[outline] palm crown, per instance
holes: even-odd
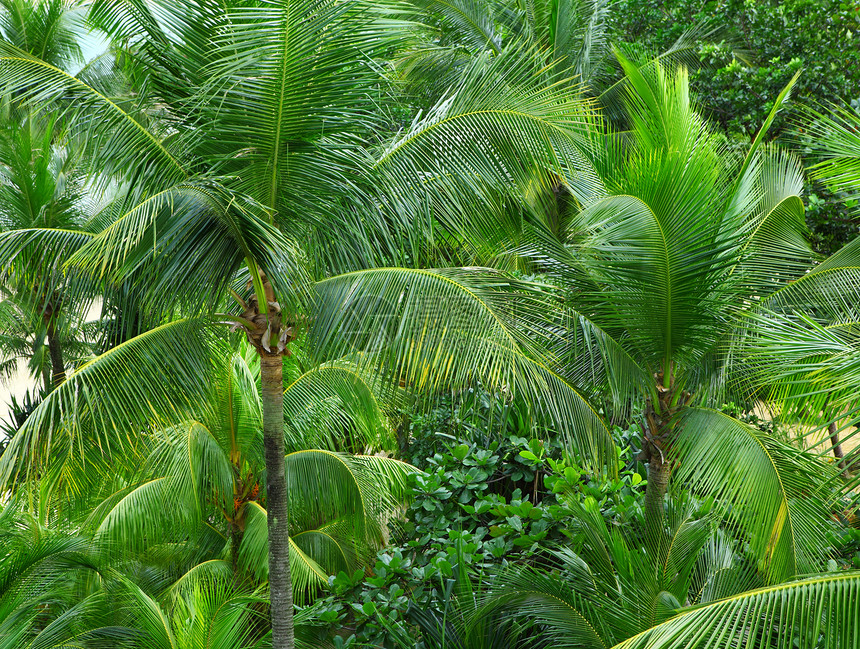
[[[826,496],[810,474],[797,473],[796,451],[760,436],[756,431],[712,409],[728,393],[749,387],[741,367],[757,314],[772,298],[794,303],[810,296],[798,281],[814,259],[805,237],[800,164],[788,154],[761,146],[761,132],[743,161],[728,156],[690,102],[685,71],[669,74],[659,66],[645,73],[620,58],[628,78],[626,122],[630,130],[605,136],[591,149],[594,195],[586,200],[572,192],[559,196],[565,210],[560,227],[551,227],[539,213],[525,229],[517,223],[515,251],[534,260],[563,292],[567,312],[550,335],[561,374],[575,386],[608,386],[619,404],[636,393],[647,403],[641,420],[650,466],[646,507],[651,529],[657,529],[670,474],[699,492],[718,495],[735,506],[733,523],[746,531],[764,570],[776,581],[816,567],[812,558],[824,511],[802,494]],[[748,494],[736,480],[739,475],[754,475],[760,489]]]

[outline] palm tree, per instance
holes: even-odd
[[[56,228],[79,229],[81,217],[79,210],[80,188],[75,181],[74,167],[75,159],[61,138],[55,138],[55,118],[37,119],[15,103],[14,92],[4,111],[4,124],[0,134],[0,190],[2,209],[0,215],[0,231],[29,228]],[[78,66],[83,59],[74,26],[77,11],[65,0],[52,0],[42,3],[30,3],[19,0],[4,0],[0,5],[0,32],[5,40],[26,52],[40,56],[51,65],[63,67]],[[41,273],[32,273],[31,264],[24,263],[25,268],[13,268],[10,259],[3,254],[3,281],[10,286],[15,285],[20,321],[27,321],[28,334],[36,334],[32,315],[38,315],[42,321],[36,340],[47,338],[52,378],[44,387],[49,390],[63,380],[65,369],[58,327],[63,318],[62,281],[45,273],[49,269],[41,267]],[[12,352],[21,344],[7,339],[4,352]],[[16,308],[10,303],[7,310]]]
[[[292,343],[306,332],[314,359],[340,359],[346,349],[410,390],[482,381],[490,387],[507,386],[560,421],[562,430],[582,443],[584,455],[600,465],[612,448],[606,427],[580,394],[539,360],[521,313],[502,300],[523,286],[506,278],[467,271],[422,269],[423,251],[434,248],[421,231],[405,251],[398,237],[407,230],[397,193],[378,194],[375,178],[388,172],[371,166],[360,138],[384,138],[377,107],[386,95],[375,62],[396,48],[409,25],[392,23],[383,8],[359,2],[194,3],[164,2],[157,5],[104,1],[93,3],[89,21],[113,36],[124,75],[134,83],[134,92],[104,91],[104,79],[69,75],[7,42],[0,46],[0,79],[32,106],[71,110],[70,128],[101,180],[124,178],[118,218],[82,247],[66,265],[110,285],[133,277],[144,305],[154,313],[178,309],[192,318],[166,323],[116,347],[108,358],[82,367],[35,414],[4,455],[5,476],[23,461],[34,461],[36,448],[61,421],[67,433],[98,435],[103,442],[148,426],[154,416],[176,423],[204,397],[212,323],[241,327],[260,358],[270,564],[269,577],[275,647],[292,646],[287,495],[284,462],[283,367]],[[562,88],[539,88],[538,63],[502,61],[456,88],[445,125],[468,125],[469,131],[440,131],[434,117],[414,123],[407,147],[401,139],[384,155],[386,162],[417,163],[408,173],[418,179],[425,151],[457,145],[439,159],[461,160],[465,151],[478,152],[490,170],[498,168],[497,148],[513,170],[545,156],[530,144],[550,133],[561,141],[581,128],[584,108],[576,93]],[[528,140],[499,141],[497,134],[524,126]],[[504,103],[515,96],[518,106],[516,122]],[[380,268],[407,258],[414,268]],[[136,377],[117,375],[125,367],[135,367]],[[447,302],[458,307],[446,312],[438,306]],[[313,243],[302,253],[297,240]],[[453,195],[439,205],[457,204]],[[321,280],[345,269],[353,272]]]
[[[270,633],[261,621],[265,597],[260,589],[211,572],[193,571],[165,586],[155,559],[141,567],[144,553],[124,562],[109,562],[87,536],[68,531],[64,526],[80,524],[63,511],[52,510],[50,528],[27,513],[21,502],[9,501],[0,512],[4,556],[0,568],[0,645],[3,649],[57,646],[113,647],[118,646],[191,648],[211,643],[215,646],[248,647],[266,646]],[[313,628],[307,627],[300,632],[300,647],[318,646],[313,640]],[[163,559],[166,563],[182,560],[182,544],[177,544]],[[310,616],[303,614],[298,620],[301,625]]]
[[[72,333],[81,329],[87,308],[77,303],[83,297],[74,279],[63,275],[58,259],[66,258],[91,236],[81,231],[84,225],[80,179],[76,178],[74,157],[56,130],[53,120],[30,119],[21,123],[12,121],[0,131],[0,253],[4,260],[2,277],[8,294],[3,301],[7,322],[18,324],[5,329],[2,346],[6,362],[16,357],[31,357],[31,371],[34,375],[51,376],[50,380],[45,379],[45,390],[49,391],[64,380],[67,361],[63,352],[64,343],[72,344],[81,352]],[[30,229],[55,230],[51,251],[27,244]],[[45,362],[39,362],[42,341],[46,341],[47,352]],[[15,248],[17,254],[7,254],[10,244]],[[24,342],[32,336],[32,344]]]
[[[238,353],[222,347],[220,363],[210,374],[212,390],[208,404],[200,408],[200,418],[153,431],[143,455],[147,470],[97,504],[87,518],[87,528],[93,529],[97,543],[124,551],[140,552],[155,544],[184,539],[190,534],[203,538],[214,529],[222,538],[204,562],[191,568],[190,572],[234,573],[236,577],[265,582],[267,574],[266,496],[263,488],[262,419],[258,389],[260,364],[247,345]],[[385,522],[404,497],[405,475],[416,470],[398,460],[367,454],[355,455],[325,448],[343,446],[351,432],[356,446],[371,453],[381,450],[379,444],[392,445],[387,411],[383,409],[385,392],[356,365],[344,359],[311,369],[296,377],[284,391],[284,404],[290,426],[286,469],[290,503],[290,560],[294,594],[304,600],[328,584],[328,577],[343,570],[351,574],[382,541]]]
[[[547,337],[555,340],[554,368],[569,382],[594,395],[611,397],[619,406],[636,397],[646,404],[640,421],[649,467],[645,506],[648,530],[658,530],[670,477],[696,491],[717,496],[746,534],[763,570],[775,584],[792,575],[815,570],[819,530],[827,524],[826,508],[817,499],[829,499],[827,488],[816,485],[815,468],[791,449],[716,410],[728,390],[743,390],[737,382],[746,357],[739,350],[757,303],[773,294],[796,306],[804,299],[801,278],[815,260],[806,240],[801,190],[804,181],[799,163],[790,155],[762,144],[767,128],[791,88],[786,88],[744,160],[732,160],[690,101],[685,70],[672,74],[659,66],[643,71],[619,56],[627,74],[627,132],[597,132],[592,147],[580,146],[579,155],[588,155],[586,192],[582,173],[571,178],[563,215],[551,220],[542,212],[490,224],[453,223],[472,237],[489,231],[496,242],[508,238],[508,251],[527,257],[562,290],[565,313],[550,323]],[[758,486],[754,494],[745,487],[751,480]],[[558,168],[577,168],[562,161]],[[661,534],[649,542],[663,543]]]

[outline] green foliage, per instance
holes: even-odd
[[[855,0],[708,0],[704,2],[689,0],[620,0],[611,15],[611,38],[657,52],[663,51],[693,25],[706,25],[705,33],[699,35],[696,45],[701,66],[691,73],[691,86],[704,113],[719,126],[733,147],[739,149],[747,145],[758,130],[779,92],[797,70],[803,70],[794,92],[796,99],[805,103],[823,104],[830,103],[850,104],[855,110],[860,104],[860,4]],[[812,231],[812,243],[817,251],[830,255],[858,234],[858,226],[850,217],[850,210],[840,203],[840,196],[817,184],[808,184],[804,192],[807,196],[807,221]],[[771,129],[770,138],[787,136],[791,121],[787,115],[779,117]]]
[[[845,526],[833,531],[828,532],[827,540],[837,551],[831,568],[860,570],[860,525],[859,511],[853,506],[842,513]]]
[[[438,408],[433,415],[416,417],[412,431],[423,436],[413,441],[413,448],[439,442],[440,432],[447,445],[424,461],[424,472],[409,476],[413,497],[402,522],[393,523],[393,546],[381,552],[371,573],[340,574],[331,580],[332,595],[314,608],[321,619],[344,631],[343,646],[395,647],[402,636],[416,633],[408,607],[442,612],[456,576],[467,571],[483,582],[508,566],[531,563],[544,549],[572,542],[577,503],[589,497],[615,528],[633,530],[641,520],[641,504],[645,483],[640,473],[624,468],[627,451],[619,455],[620,476],[591,475],[569,458],[565,460],[559,441],[547,442],[508,434],[486,445],[458,440],[451,432],[465,427],[447,408]],[[446,419],[451,427],[439,425]]]
[[[796,90],[797,96],[822,101],[859,100],[860,64],[860,12],[855,0],[709,0],[702,2],[687,0],[619,0],[616,11],[611,13],[612,36],[621,41],[640,44],[661,52],[693,25],[704,23],[721,31],[700,39],[698,48],[700,60],[706,64],[692,76],[691,84],[696,91],[705,111],[729,133],[751,137],[762,123],[776,96],[798,68],[805,70]],[[775,127],[774,135],[778,134],[785,122],[780,120]],[[714,35],[722,38],[715,42]]]
[[[415,0],[404,22],[406,3],[326,0],[248,2],[97,0],[87,4],[89,23],[114,39],[102,62],[70,74],[81,50],[63,2],[0,2],[0,73],[7,109],[64,115],[63,134],[47,128],[35,146],[21,130],[19,160],[5,154],[0,212],[2,281],[51,282],[53,302],[98,294],[127,321],[107,338],[117,345],[70,374],[28,417],[0,461],[0,477],[14,479],[0,519],[0,642],[10,646],[254,647],[293,645],[268,633],[269,595],[273,621],[292,620],[292,587],[265,559],[287,559],[296,594],[312,600],[332,572],[331,594],[297,616],[319,623],[307,646],[323,646],[330,630],[335,647],[512,647],[516,638],[556,647],[699,641],[703,628],[734,644],[755,642],[762,621],[726,623],[765,610],[765,622],[794,601],[778,643],[801,646],[843,641],[859,582],[853,573],[786,582],[806,570],[848,568],[859,560],[848,500],[841,525],[831,519],[834,477],[810,456],[777,440],[772,426],[728,404],[723,412],[706,408],[734,396],[734,366],[743,365],[756,394],[776,388],[797,399],[795,372],[832,380],[827,354],[849,359],[833,373],[842,402],[857,392],[851,344],[856,325],[854,243],[818,266],[805,238],[804,217],[817,227],[816,245],[827,252],[854,230],[817,187],[804,207],[800,161],[764,143],[789,124],[778,111],[793,85],[801,96],[835,100],[857,91],[856,5],[811,2],[599,0]],[[674,475],[669,502],[643,478],[637,429],[611,431],[592,399],[611,397],[616,422],[633,412],[649,440],[652,465]],[[811,126],[799,138],[814,159],[820,129],[835,137],[838,165],[818,169],[828,191],[842,191],[854,163],[843,154],[853,120],[839,118],[844,130]],[[465,394],[400,426],[400,449],[422,472],[389,457],[392,412],[420,396],[424,409],[445,389]],[[90,191],[116,200],[79,230],[68,231]],[[253,346],[234,356],[215,331],[242,328]],[[685,33],[690,24],[729,13],[726,34]],[[9,219],[29,194],[41,194],[36,219]],[[72,148],[86,178],[74,182],[58,168]],[[294,357],[269,364],[258,385],[258,361],[274,349]],[[600,95],[606,122],[591,100],[621,68],[627,78]],[[277,484],[285,442],[290,511]],[[781,333],[814,315],[814,337]],[[705,114],[722,128],[714,133],[689,99],[690,80]],[[620,42],[617,67],[607,62],[610,37]],[[693,59],[702,65],[688,73],[670,64]],[[644,49],[664,50],[656,65]],[[61,201],[63,187],[82,191]]]

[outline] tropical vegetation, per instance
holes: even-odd
[[[858,239],[852,238],[860,187],[860,125],[848,67],[836,79],[802,71],[808,57],[806,34],[776,46],[758,31],[768,15],[797,13],[848,41],[857,9],[843,2],[829,18],[803,5],[672,2],[658,17],[652,3],[597,0],[337,0],[0,0],[0,373],[30,376],[34,391],[12,405],[0,459],[0,647],[375,647],[379,648],[608,647],[860,647],[860,519],[854,427],[858,419]],[[741,40],[772,65],[791,55],[786,74],[739,72],[757,59],[736,46]],[[718,25],[713,11],[733,7],[737,17]],[[828,231],[821,214],[837,214],[844,227]],[[745,74],[741,86],[707,85]]]

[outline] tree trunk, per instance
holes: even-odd
[[[50,359],[51,359],[52,372],[51,391],[52,391],[65,381],[66,376],[61,346],[56,334],[53,324],[49,323],[47,330],[47,336]]]
[[[267,477],[267,513],[269,565],[270,610],[272,631],[272,649],[294,649],[293,602],[289,558],[288,497],[285,470],[284,423],[283,414],[283,361],[280,353],[269,354],[260,350],[264,444]]]
[[[671,468],[668,459],[662,456],[658,449],[654,448],[651,452],[650,460],[648,466],[648,472],[644,504],[644,510],[646,525],[646,529],[658,529],[662,530],[664,514],[664,499],[668,489]]]
[[[663,372],[654,375],[657,380],[656,391],[657,401],[648,400],[645,411],[644,441],[648,448],[649,464],[644,506],[646,545],[655,557],[662,556],[667,542],[664,532],[664,500],[667,492],[672,469],[672,461],[669,457],[674,437],[673,429],[676,424],[676,417],[679,407],[683,407],[690,399],[690,394],[685,391],[675,397],[673,379],[669,378],[670,388],[665,388]]]
[[[831,421],[828,426],[828,431],[833,448],[833,452],[837,462],[840,467],[844,468],[844,453],[838,435],[836,421]]]

